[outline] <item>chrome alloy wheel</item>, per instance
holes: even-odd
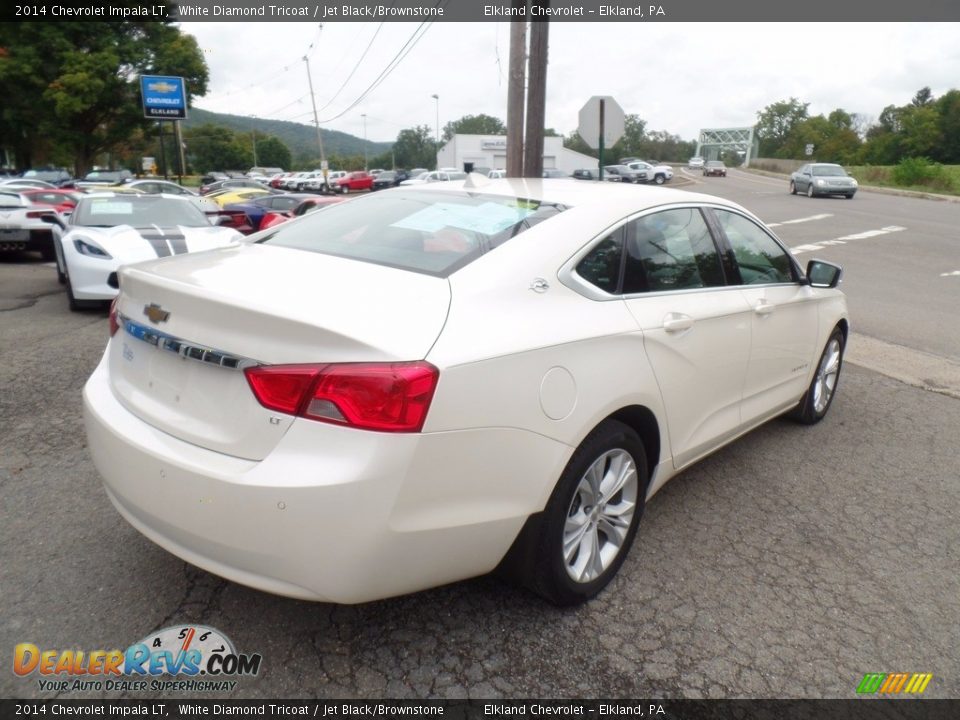
[[[623,449],[615,448],[604,453],[593,462],[581,478],[569,506],[563,532],[563,558],[567,573],[576,583],[587,583],[596,579],[610,566],[621,551],[628,534],[637,505],[638,481],[637,469],[632,456]]]
[[[824,412],[831,399],[837,383],[839,373],[841,352],[840,341],[834,337],[830,341],[819,366],[813,389],[814,394],[813,401],[813,406],[816,413],[820,414]]]

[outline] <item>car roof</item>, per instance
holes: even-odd
[[[476,193],[551,202],[573,207],[595,208],[599,212],[613,216],[625,216],[649,208],[678,203],[696,203],[720,205],[743,210],[738,204],[716,196],[665,187],[614,183],[586,183],[572,179],[559,178],[546,180],[542,178],[520,178],[490,179],[480,175],[473,175],[469,180],[417,185],[417,192],[462,193],[465,189]]]

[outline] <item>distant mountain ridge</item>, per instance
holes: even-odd
[[[189,111],[187,119],[183,121],[183,128],[193,128],[206,124],[212,124],[226,127],[235,132],[250,132],[255,129],[260,133],[276,137],[289,147],[294,163],[302,163],[319,158],[315,126],[300,123],[211,112],[194,106]],[[325,156],[363,156],[365,146],[368,157],[372,157],[388,151],[392,148],[393,142],[381,142],[365,141],[352,135],[338,131],[326,130],[321,127]]]

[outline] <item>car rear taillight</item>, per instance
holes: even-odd
[[[109,328],[110,336],[113,337],[119,329],[118,313],[117,309],[118,297],[115,297],[111,302],[109,312]]]
[[[28,211],[26,215],[29,219],[39,219],[45,216],[54,215],[54,209],[47,209],[49,210],[37,211]]]
[[[315,365],[278,365],[247,368],[245,374],[252,390],[260,404],[269,409],[314,420],[385,432],[418,432],[422,429],[439,377],[438,369],[424,361],[391,363],[358,363]]]

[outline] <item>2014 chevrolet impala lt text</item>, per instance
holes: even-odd
[[[406,593],[501,569],[557,605],[578,603],[598,593],[618,571],[634,539],[646,501],[676,473],[752,428],[785,412],[808,424],[824,418],[835,395],[849,325],[838,266],[812,259],[804,271],[775,236],[748,210],[719,198],[660,188],[556,180],[477,180],[398,187],[341,203],[256,234],[238,245],[124,266],[119,270],[120,292],[111,310],[111,340],[83,395],[89,448],[112,502],[123,517],[148,538],[194,565],[255,588],[298,598],[353,603]]]

